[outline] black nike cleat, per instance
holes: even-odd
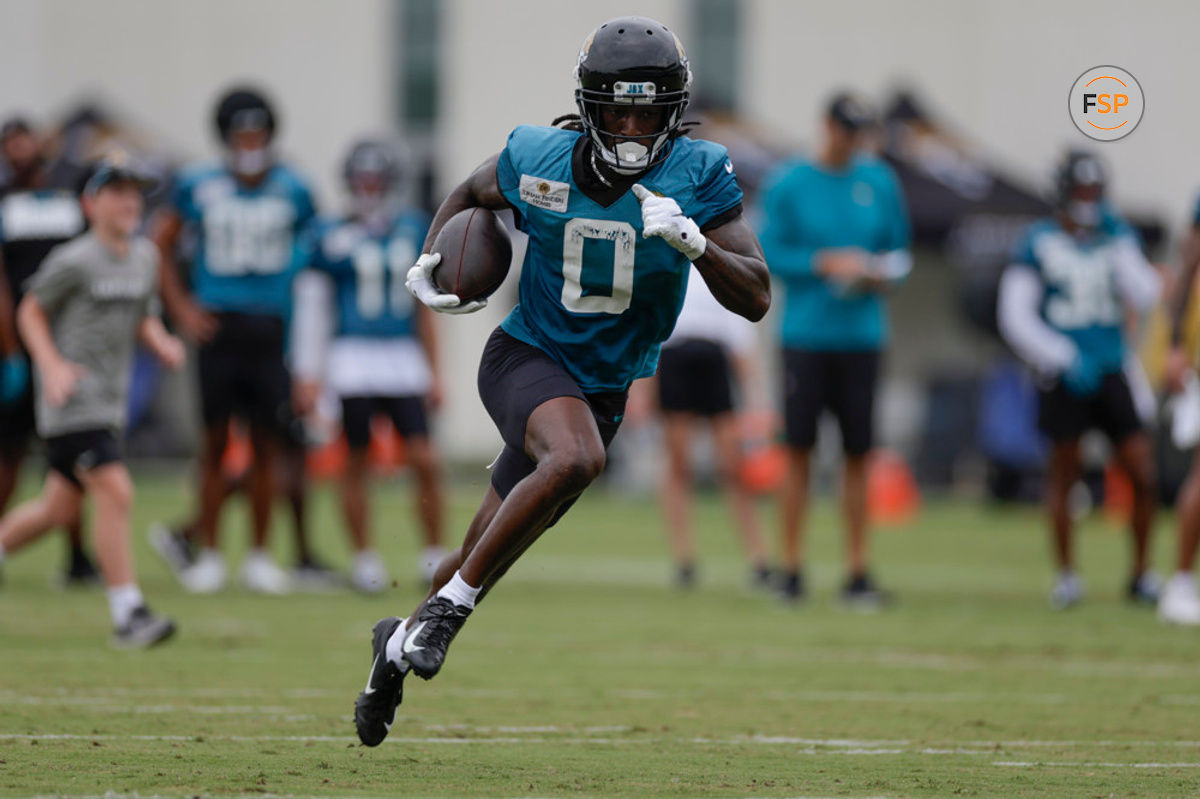
[[[366,686],[356,699],[354,717],[357,734],[364,745],[373,747],[379,745],[387,736],[395,717],[396,708],[401,704],[404,674],[387,658],[386,649],[388,641],[403,620],[397,617],[387,617],[374,624],[372,644],[373,660]]]
[[[429,680],[438,673],[444,661],[448,647],[471,613],[471,609],[453,603],[450,599],[436,596],[422,607],[410,622],[403,644],[403,657],[411,665],[414,672],[423,679]]]

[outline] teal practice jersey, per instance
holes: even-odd
[[[413,323],[414,299],[406,287],[406,274],[416,261],[428,227],[428,219],[422,214],[410,211],[397,214],[385,230],[379,233],[372,233],[361,223],[349,218],[321,222],[318,227],[311,268],[328,275],[333,283],[337,313],[334,335],[386,338],[414,335]]]
[[[857,248],[873,254],[909,248],[911,235],[908,214],[898,182],[890,166],[876,158],[864,155],[856,157],[844,170],[834,171],[809,161],[787,163],[774,173],[763,198],[764,219],[760,239],[770,272],[785,285],[785,304],[781,317],[783,346],[822,351],[857,351],[881,349],[887,342],[889,333],[885,300],[877,293],[846,293],[816,272],[815,254],[822,249]]]
[[[556,128],[520,126],[511,133],[496,170],[500,188],[516,212],[518,227],[530,236],[519,285],[519,302],[501,325],[511,335],[541,349],[562,365],[586,393],[624,391],[634,379],[655,374],[661,342],[670,335],[684,299],[690,266],[687,259],[659,238],[643,238],[640,203],[630,190],[606,207],[585,196],[572,175],[572,152],[582,133]],[[739,206],[743,197],[724,146],[684,137],[676,140],[667,158],[638,180],[645,188],[671,198],[701,227]]]
[[[1129,225],[1111,214],[1106,214],[1103,226],[1092,235],[1081,237],[1070,235],[1054,219],[1044,219],[1032,224],[1015,246],[1012,263],[1034,269],[1045,286],[1040,315],[1049,326],[1070,338],[1080,350],[1095,359],[1105,373],[1114,373],[1122,370],[1126,350],[1123,331],[1124,311],[1114,272],[1115,250],[1122,239],[1130,239],[1137,245],[1137,235]]]
[[[289,167],[276,164],[256,187],[241,185],[230,171],[221,165],[197,166],[184,171],[179,178],[172,197],[172,205],[184,222],[195,245],[192,260],[192,288],[198,303],[210,310],[286,316],[290,311],[294,275],[307,263],[311,247],[307,234],[315,215],[313,198],[304,180]]]

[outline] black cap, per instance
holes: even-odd
[[[829,104],[827,111],[828,117],[850,132],[857,132],[875,123],[875,114],[869,103],[862,97],[851,92],[843,91],[834,95]]]
[[[33,126],[26,117],[17,115],[7,118],[0,126],[0,141],[6,139],[10,136],[19,133],[33,133]]]
[[[116,153],[106,157],[96,164],[84,187],[83,193],[87,195],[94,195],[102,188],[113,183],[124,182],[133,183],[143,191],[152,191],[157,185],[158,181],[141,170],[123,153]]]

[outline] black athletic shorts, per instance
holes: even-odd
[[[880,351],[818,351],[795,349],[784,349],[784,397],[786,440],[791,447],[811,449],[816,442],[819,418],[824,410],[832,411],[839,423],[844,453],[854,456],[867,454],[873,446],[873,424],[874,402],[880,359]]]
[[[382,415],[390,420],[396,432],[403,438],[428,436],[428,425],[423,396],[409,395],[405,396],[350,396],[342,398],[342,422],[349,446],[353,450],[361,450],[368,446],[370,438],[370,424],[375,415]]]
[[[479,367],[478,386],[481,400],[501,433],[505,446],[493,467],[491,483],[500,497],[506,497],[515,485],[535,470],[537,464],[525,453],[524,446],[527,420],[537,407],[548,400],[564,396],[578,397],[589,405],[606,449],[619,428],[624,412],[627,392],[585,394],[564,368],[543,351],[517,339],[497,327],[487,342]],[[562,516],[571,503],[559,508],[551,524]]]
[[[702,339],[686,339],[661,349],[658,372],[659,404],[663,412],[686,412],[709,417],[731,412],[733,408],[730,361],[725,348],[715,342]]]
[[[277,316],[225,312],[217,314],[221,326],[213,340],[201,346],[198,355],[198,362],[203,421],[206,427],[227,423],[232,416],[274,430],[286,438],[294,415],[291,410],[291,382],[284,358],[284,320]]]
[[[1055,443],[1079,439],[1088,429],[1100,429],[1114,445],[1119,445],[1129,436],[1145,429],[1137,412],[1130,387],[1124,373],[1105,374],[1096,392],[1087,396],[1079,396],[1070,392],[1061,382],[1056,382],[1051,388],[1039,390],[1038,429]]]
[[[49,467],[60,474],[82,491],[83,486],[76,474],[80,471],[88,471],[101,466],[121,460],[120,446],[114,433],[109,429],[91,429],[66,434],[45,439],[46,456]]]
[[[29,386],[24,394],[12,403],[0,406],[0,457],[8,461],[13,461],[24,452],[30,439],[36,432],[33,388],[32,390],[33,377],[31,373]]]

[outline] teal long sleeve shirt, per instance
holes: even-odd
[[[769,181],[763,200],[764,224],[760,238],[770,272],[784,284],[786,297],[782,317],[781,339],[785,347],[827,351],[857,351],[882,349],[889,338],[885,299],[877,293],[848,294],[815,272],[815,256],[821,249],[860,248],[872,254],[909,249],[911,236],[909,217],[896,175],[883,161],[866,155],[857,157],[843,170],[835,172],[809,161],[792,162],[779,167]]]

